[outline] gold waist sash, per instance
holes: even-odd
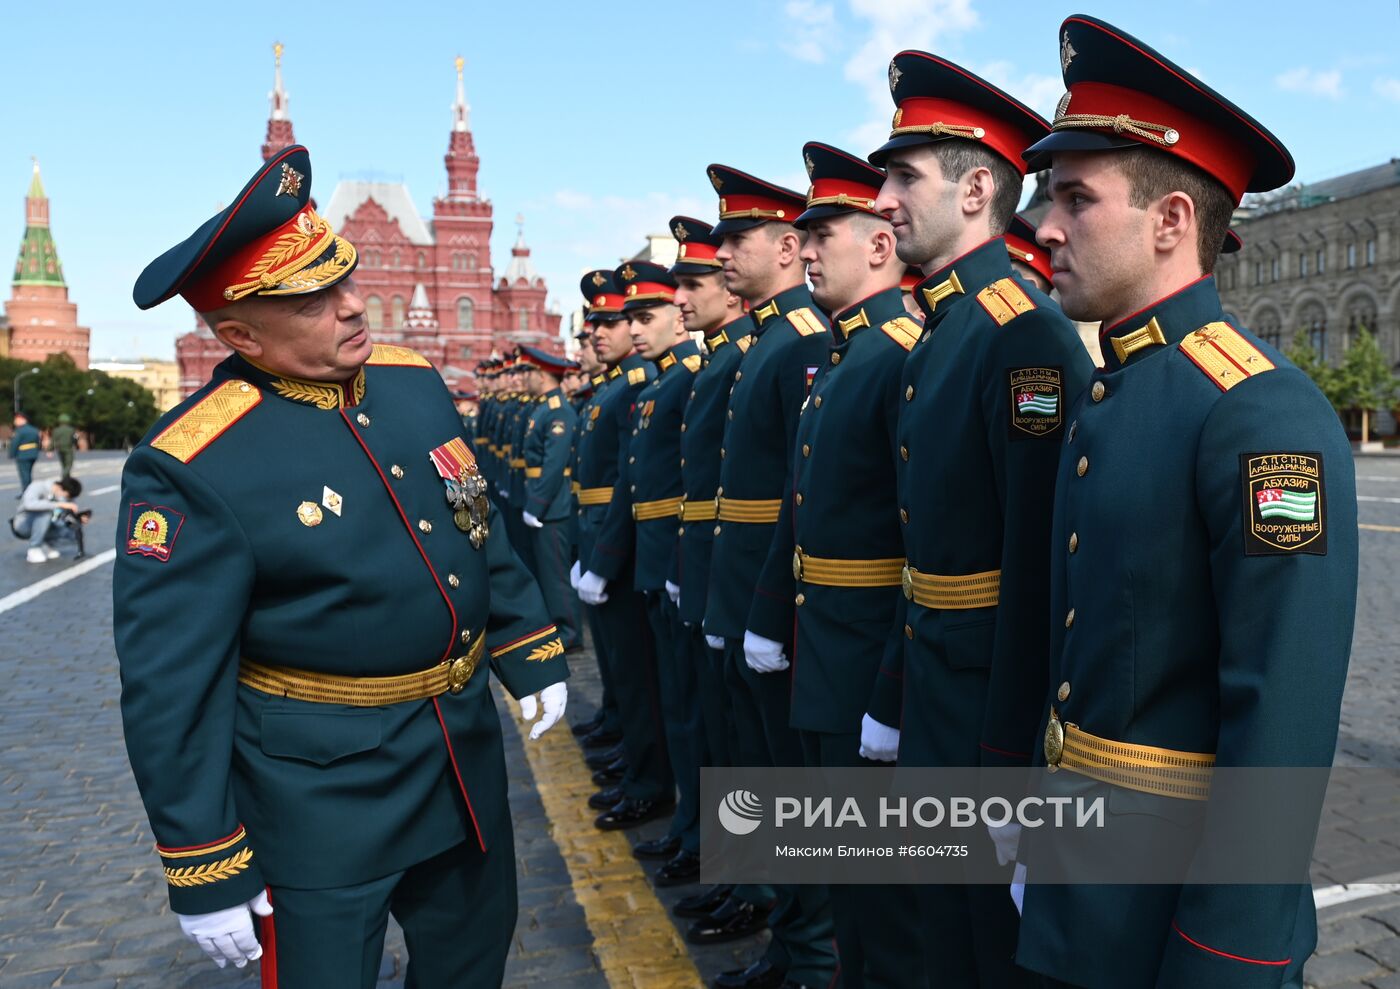
[[[911,566],[904,566],[902,580],[905,597],[925,607],[946,610],[961,610],[995,606],[999,600],[1000,570],[964,575],[941,575],[921,573]]]

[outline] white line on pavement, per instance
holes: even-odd
[[[1400,477],[1387,476],[1383,475],[1357,475],[1356,480],[1396,483],[1400,483]]]
[[[116,491],[120,489],[120,484],[102,487],[87,493],[92,496],[100,495]]]
[[[1367,496],[1357,495],[1357,502],[1374,502],[1400,504],[1400,497],[1389,497]]]
[[[116,549],[109,549],[62,571],[45,578],[0,599],[0,614],[26,603],[46,592],[114,560],[116,553]]]
[[[1371,882],[1329,886],[1315,891],[1314,896],[1318,909],[1353,901],[1392,893],[1400,892],[1400,883],[1391,882],[1387,883]]]

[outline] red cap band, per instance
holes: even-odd
[[[982,143],[1012,164],[1020,174],[1025,175],[1026,165],[1020,153],[1043,134],[1043,130],[1035,134],[1013,126],[1010,122],[959,102],[930,97],[913,97],[901,103],[895,112],[890,138],[910,134],[925,134],[931,137],[957,137]]]

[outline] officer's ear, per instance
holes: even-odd
[[[260,325],[250,318],[245,305],[235,304],[206,313],[201,313],[200,317],[215,336],[228,347],[244,357],[257,358],[262,356],[263,349],[259,339]]]

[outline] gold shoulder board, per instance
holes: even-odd
[[[999,326],[1005,325],[1021,314],[1037,309],[1035,304],[1013,278],[1003,278],[982,289],[976,296],[978,302]]]
[[[167,427],[151,442],[151,446],[168,454],[186,464],[260,402],[262,397],[258,388],[242,380],[230,379],[204,396]]]
[[[752,346],[753,338],[751,334],[740,337],[733,342],[740,349],[741,353],[747,352],[748,349]]]
[[[703,362],[701,356],[697,354],[684,357],[681,362],[686,369],[692,373],[696,373],[701,369]]]
[[[635,368],[628,371],[626,375],[628,383],[632,385],[640,384],[646,382],[646,372],[644,368]]]
[[[1212,322],[1185,337],[1178,347],[1221,391],[1227,391],[1247,378],[1274,369],[1275,365],[1237,331],[1225,322]]]
[[[560,408],[561,404],[560,398],[557,396],[550,396],[547,404],[549,409],[554,410]]]
[[[905,350],[910,351],[922,334],[922,327],[908,316],[899,316],[882,324],[881,330]]]
[[[408,348],[389,345],[377,344],[372,347],[372,354],[365,364],[376,366],[399,366],[432,367],[431,363],[419,353]]]
[[[804,336],[822,333],[826,332],[826,327],[813,311],[809,308],[804,307],[787,313],[786,317],[800,335]]]

